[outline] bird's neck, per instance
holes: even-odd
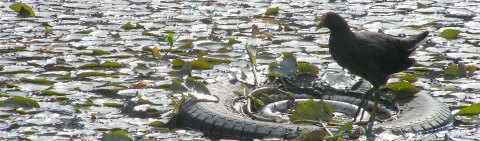
[[[331,25],[329,28],[332,36],[341,36],[345,37],[346,36],[353,35],[353,32],[351,31],[349,26],[346,21],[342,19],[342,20],[334,25]]]

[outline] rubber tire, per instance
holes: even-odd
[[[232,104],[239,98],[232,92],[241,88],[240,83],[236,82],[223,82],[212,84],[207,86],[212,94],[218,96],[219,102],[200,102],[192,100],[186,100],[182,105],[180,109],[180,121],[183,126],[198,130],[212,137],[238,139],[248,139],[272,137],[279,137],[284,138],[288,135],[299,135],[302,131],[315,129],[318,126],[276,123],[254,120],[237,112],[232,108]],[[451,123],[452,117],[447,106],[425,93],[419,93],[408,100],[400,101],[402,109],[407,109],[398,114],[397,119],[383,123],[375,124],[374,128],[381,128],[403,132],[423,132],[442,127]]]

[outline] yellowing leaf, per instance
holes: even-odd
[[[156,47],[155,46],[152,50],[153,57],[159,59],[161,58],[160,52],[158,48]]]
[[[21,3],[16,3],[9,6],[9,7],[16,12],[19,12],[17,13],[22,14],[22,12],[28,12],[28,16],[33,17],[35,16],[35,14],[32,8],[29,6],[25,4]]]
[[[192,62],[191,60],[191,65],[192,69],[202,70],[206,70],[214,68],[213,67],[210,63],[200,60],[193,60]]]

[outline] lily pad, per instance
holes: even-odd
[[[265,15],[278,15],[280,9],[278,8],[280,7],[275,7],[277,8],[268,8],[265,13]]]
[[[314,102],[313,98],[302,103],[296,107],[294,113],[290,116],[290,121],[303,120],[325,121],[330,121],[333,117],[333,107],[328,104],[322,100],[318,102]]]
[[[122,29],[129,30],[134,29],[138,29],[145,28],[143,26],[138,23],[135,24],[135,26],[130,23],[132,22],[128,22],[121,26]]]
[[[269,69],[270,71],[268,75],[270,76],[274,76],[284,78],[293,79],[295,76],[297,72],[298,65],[296,61],[296,59],[293,55],[293,53],[288,52],[284,52],[283,55],[283,59],[278,65],[273,63],[269,64]]]
[[[45,79],[34,79],[24,78],[20,78],[20,81],[29,83],[42,84],[48,84],[46,85],[50,84],[54,84],[56,82],[54,81],[53,81]]]
[[[319,68],[316,66],[312,64],[305,62],[299,62],[298,65],[298,70],[299,74],[304,74],[315,75],[319,73]]]
[[[462,108],[461,110],[455,113],[455,115],[460,115],[465,116],[472,115],[476,115],[480,114],[480,104],[471,104],[470,106]]]
[[[49,90],[43,90],[41,91],[42,95],[58,96],[64,96],[69,94],[60,93],[55,91]]]
[[[172,84],[170,86],[170,90],[176,93],[183,93],[188,92],[188,88],[182,84],[177,80],[172,80]]]
[[[93,49],[92,51],[92,55],[107,55],[112,54],[110,52],[98,49]]]
[[[0,107],[4,107],[19,108],[27,108],[25,109],[34,108],[40,108],[40,106],[36,100],[19,96],[15,96],[13,97],[0,102]]]
[[[158,121],[154,121],[150,123],[149,122],[149,126],[156,127],[166,127],[166,124],[164,122]]]
[[[198,81],[191,77],[190,77],[186,79],[186,83],[185,81],[187,87],[193,92],[194,92],[202,94],[206,94],[210,95],[211,94],[207,87],[206,88],[205,84],[199,81]]]
[[[445,30],[441,32],[439,36],[447,39],[452,39],[456,38],[461,31],[456,29],[445,29]]]
[[[202,58],[197,59],[205,62],[214,63],[229,63],[233,62],[231,60],[223,59],[214,58],[204,57],[200,57]]]
[[[210,63],[200,60],[195,60],[191,61],[191,63],[192,69],[202,70],[206,70],[214,68],[213,67]]]
[[[131,138],[122,131],[111,131],[110,133],[106,134],[103,135],[101,139],[100,137],[100,141],[133,141],[133,139]]]
[[[398,82],[387,84],[387,86],[386,87],[392,90],[393,93],[397,99],[402,98],[406,98],[410,97],[419,92],[420,92],[420,89],[416,87],[416,86],[408,82],[400,81],[402,82]]]
[[[179,68],[183,66],[185,62],[186,61],[184,61],[181,59],[174,59],[172,62],[172,67],[175,68]]]
[[[16,12],[17,12],[21,15],[24,15],[23,13],[27,13],[25,15],[27,15],[31,17],[34,17],[35,15],[35,13],[31,7],[25,4],[21,3],[16,3],[9,6],[9,7]]]
[[[108,62],[105,62],[98,65],[101,67],[120,67],[124,66],[120,63],[107,61]]]

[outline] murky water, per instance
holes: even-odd
[[[231,60],[231,63],[217,63],[209,70],[193,70],[192,75],[210,83],[229,79],[229,74],[236,75],[243,71],[251,77],[244,44],[256,45],[259,52],[258,69],[265,74],[268,63],[273,62],[280,57],[281,52],[294,52],[299,61],[305,61],[313,63],[320,67],[323,72],[342,71],[331,59],[327,49],[328,30],[324,29],[315,32],[315,18],[328,11],[335,11],[345,17],[354,30],[380,31],[396,36],[406,36],[416,34],[422,31],[431,31],[427,42],[411,56],[417,59],[418,64],[405,72],[416,74],[419,79],[415,84],[447,104],[454,110],[472,103],[479,103],[480,77],[475,69],[466,76],[453,77],[444,77],[444,69],[451,64],[480,67],[480,19],[477,15],[480,11],[480,1],[463,0],[445,1],[397,1],[377,2],[357,0],[331,2],[323,1],[240,1],[236,2],[227,0],[207,1],[111,0],[107,1],[97,0],[50,0],[41,2],[35,1],[20,1],[34,8],[37,17],[22,18],[17,17],[17,13],[8,8],[14,2],[0,2],[0,87],[1,101],[13,96],[27,97],[38,101],[40,107],[26,114],[6,108],[0,111],[0,139],[65,140],[72,138],[89,140],[101,138],[102,134],[110,130],[121,130],[134,139],[185,140],[208,140],[201,132],[184,129],[169,131],[164,128],[148,126],[153,121],[167,122],[170,118],[164,114],[174,108],[173,101],[180,97],[163,88],[164,84],[170,84],[175,77],[167,73],[173,70],[171,62],[175,57],[184,60],[194,60],[200,57],[208,57]],[[390,140],[401,139],[443,139],[445,135],[457,140],[480,138],[471,121],[477,117],[458,117],[456,124],[446,130],[434,134],[397,136],[389,134],[380,135],[380,139]],[[182,33],[170,55],[170,61],[154,59],[150,50],[155,47],[159,47],[162,56],[169,47],[166,41],[159,36],[167,32],[174,32],[176,36]],[[457,38],[447,39],[439,36],[444,29],[457,29],[461,31]],[[251,37],[251,28],[253,24],[259,26],[260,30],[274,37]],[[264,16],[265,9],[279,7],[279,14],[275,16]],[[25,79],[46,79],[54,82],[48,83],[34,83]],[[44,95],[41,90],[51,90],[65,95]],[[127,29],[120,28],[128,22],[139,28]],[[178,48],[188,42],[193,44],[184,48]],[[111,62],[119,64],[111,66],[105,64]],[[48,28],[52,29],[51,34],[44,31]],[[229,42],[229,39],[235,39],[237,43]]]

